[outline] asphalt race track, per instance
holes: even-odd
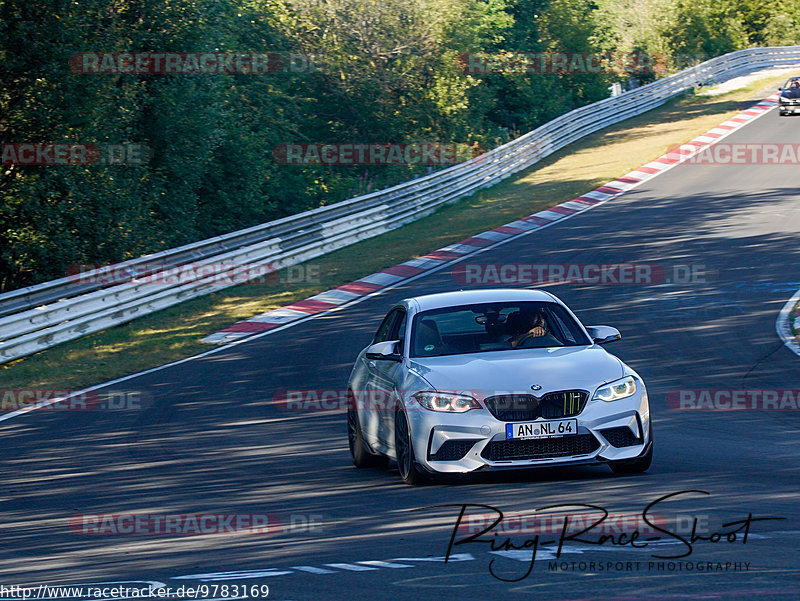
[[[40,410],[0,423],[3,451],[0,476],[0,583],[7,585],[152,582],[171,587],[207,585],[269,586],[269,599],[295,600],[346,599],[485,599],[590,600],[797,599],[800,541],[800,412],[796,410],[682,410],[667,402],[684,390],[776,391],[800,388],[800,358],[783,346],[774,329],[778,311],[800,285],[800,168],[796,165],[729,165],[683,164],[603,206],[465,260],[469,263],[601,264],[628,263],[658,264],[668,280],[694,267],[693,280],[626,284],[565,283],[545,286],[572,307],[585,324],[614,324],[624,337],[608,349],[638,370],[647,383],[655,426],[656,456],[648,474],[615,477],[606,466],[477,475],[462,481],[411,488],[402,483],[394,469],[356,471],[350,460],[342,411],[287,411],[271,403],[278,390],[342,390],[357,351],[367,344],[384,313],[397,299],[458,288],[450,267],[340,310],[225,350],[110,386],[112,390],[140,400],[121,409]],[[495,554],[487,542],[455,545],[450,563],[443,563],[459,508],[433,505],[485,504],[515,515],[553,504],[593,504],[640,526],[644,507],[667,494],[690,490],[706,491],[676,496],[653,509],[675,528],[698,518],[697,533],[720,541],[695,540],[689,556],[671,560],[652,557],[684,555],[690,548],[668,533],[640,548],[608,542],[602,546],[566,541],[556,567],[553,527],[543,533],[532,570],[530,549]],[[272,515],[275,532],[200,535],[84,533],[79,525],[84,514],[203,514]],[[775,109],[726,139],[725,143],[796,142],[800,137],[800,118],[780,118]],[[726,535],[749,515],[784,519],[751,522],[746,544],[741,528],[731,542]],[[518,520],[503,532],[519,547],[539,531],[517,532]],[[202,598],[229,599],[237,589],[210,588]]]

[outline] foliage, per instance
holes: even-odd
[[[67,274],[75,264],[115,262],[238,229],[398,183],[436,168],[423,165],[285,165],[276,160],[272,150],[285,143],[387,143],[438,142],[488,150],[573,108],[607,96],[610,83],[633,76],[625,72],[472,72],[463,66],[464,54],[499,56],[527,53],[651,53],[675,70],[690,61],[753,45],[798,43],[800,0],[782,0],[769,4],[739,0],[0,0],[0,140],[4,143],[142,144],[151,150],[143,164],[3,165],[0,174],[0,292]],[[71,69],[70,57],[82,52],[278,52],[284,57],[284,68],[269,74],[84,74]]]

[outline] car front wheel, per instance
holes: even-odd
[[[367,449],[360,426],[358,414],[355,408],[351,406],[347,412],[348,443],[355,468],[383,467],[389,462],[385,456],[372,454]]]
[[[398,409],[395,413],[395,450],[398,468],[401,477],[406,484],[413,485],[418,485],[424,483],[427,479],[418,466],[415,458],[408,421],[404,411]]]

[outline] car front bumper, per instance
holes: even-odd
[[[486,409],[476,409],[460,414],[455,414],[421,410],[408,412],[415,454],[420,467],[432,473],[462,473],[490,469],[509,469],[599,463],[636,458],[644,453],[650,443],[650,413],[645,386],[639,381],[637,392],[629,398],[611,402],[590,399],[581,413],[573,418],[577,420],[578,434],[555,438],[514,440],[506,439],[506,423],[513,423],[498,420]]]

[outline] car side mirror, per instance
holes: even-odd
[[[396,341],[386,341],[373,344],[366,349],[366,358],[372,360],[383,360],[396,361],[398,362],[402,360],[402,356],[398,350],[399,349],[400,341],[394,340]]]
[[[616,328],[608,326],[587,326],[587,330],[592,338],[593,342],[601,345],[621,339],[621,334]]]
[[[781,90],[782,92],[782,88],[780,86],[777,90],[780,92]]]

